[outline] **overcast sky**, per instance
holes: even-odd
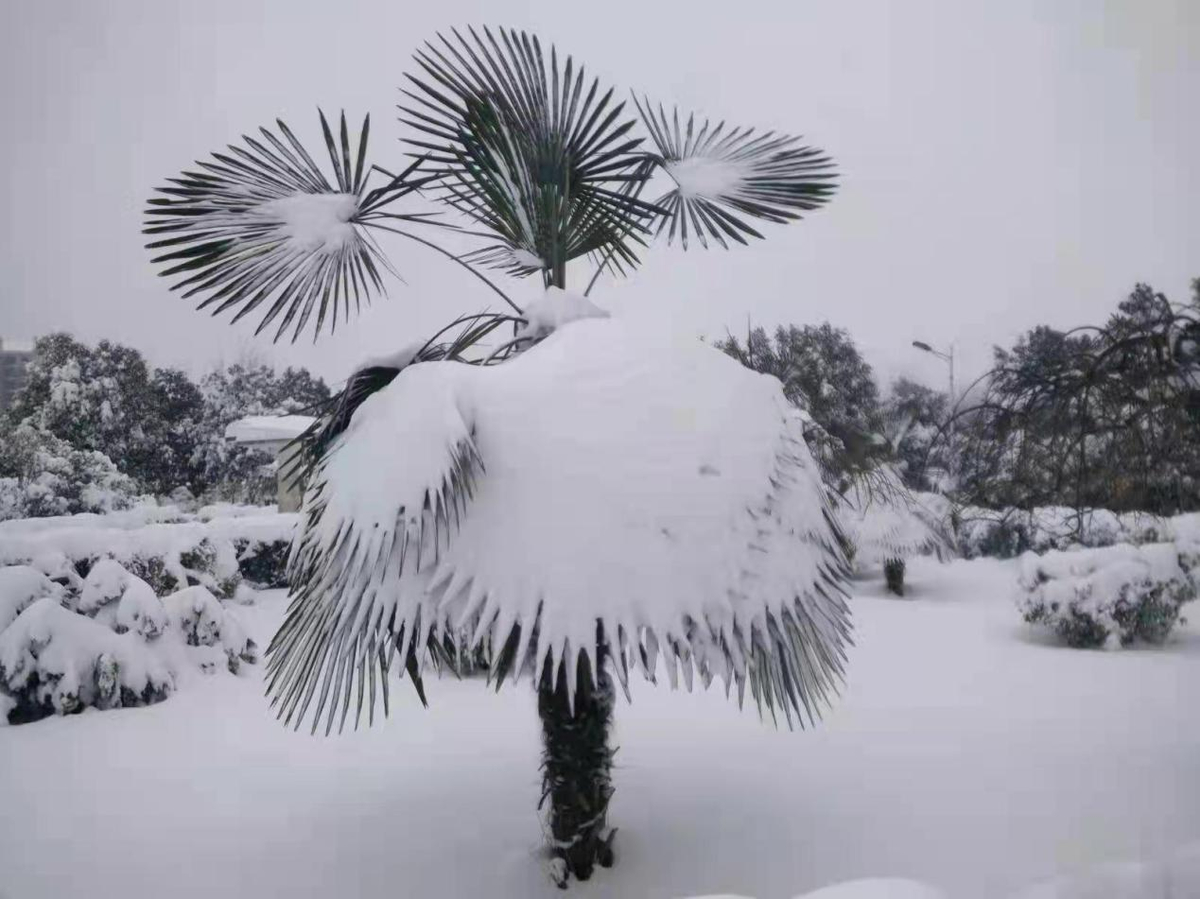
[[[400,165],[397,89],[415,46],[438,30],[473,22],[530,28],[612,84],[729,121],[799,133],[837,158],[842,187],[830,206],[797,225],[767,227],[765,242],[728,252],[655,247],[633,280],[596,288],[598,303],[671,319],[681,330],[715,337],[754,324],[830,322],[849,329],[884,379],[903,372],[940,386],[946,368],[909,347],[914,338],[957,347],[962,379],[986,368],[993,343],[1006,343],[1037,322],[1064,326],[1101,321],[1139,279],[1182,301],[1200,264],[1200,6],[1196,1],[994,0],[817,3],[797,0],[721,2],[442,0],[436,2],[79,0],[5,0],[0,5],[0,277],[0,336],[21,339],[64,328],[89,341],[110,337],[141,347],[154,363],[198,371],[254,348],[276,363],[303,363],[336,381],[357,361],[425,335],[458,313],[490,305],[493,297],[465,273],[414,244],[387,245],[406,281],[334,338],[281,347],[253,337],[250,318],[235,326],[194,311],[154,275],[140,234],[142,202],[162,179],[279,115],[304,139],[319,143],[315,107],[373,115],[373,162]],[[535,281],[514,284],[515,296],[533,296]]]

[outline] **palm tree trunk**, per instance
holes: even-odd
[[[884,572],[887,589],[899,596],[904,596],[904,586],[905,564],[904,559],[890,559],[885,561],[884,566]]]
[[[544,746],[542,763],[543,787],[541,806],[549,801],[549,851],[552,858],[551,877],[564,889],[572,875],[580,881],[589,879],[597,863],[605,868],[613,864],[612,839],[615,832],[607,826],[607,809],[613,790],[610,777],[614,751],[608,746],[614,700],[614,687],[605,665],[607,645],[600,634],[596,651],[597,674],[595,678],[586,659],[578,665],[573,707],[567,689],[567,665],[561,666],[555,678],[547,665],[538,687],[538,709],[543,727]]]

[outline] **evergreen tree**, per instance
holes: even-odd
[[[1200,507],[1200,358],[1195,351],[1200,335],[1200,303],[1176,306],[1144,284],[1138,285],[1103,327],[1084,327],[1065,332],[1040,325],[1021,337],[1010,350],[997,348],[982,401],[962,412],[964,496],[973,503],[996,508],[1062,505],[1080,509],[1100,507],[1119,511],[1140,510],[1168,514]]]
[[[201,436],[200,428],[204,417],[204,399],[200,390],[184,371],[164,367],[155,370],[151,378],[149,406],[147,410],[147,443],[154,451],[137,466],[142,482],[149,491],[164,496],[181,486],[195,493],[199,491],[200,479],[193,462]]]
[[[191,462],[196,474],[195,493],[207,492],[226,500],[255,503],[269,502],[275,493],[274,457],[260,450],[228,441],[224,432],[231,423],[249,416],[277,416],[312,412],[331,395],[326,384],[305,369],[288,367],[280,374],[266,364],[235,363],[210,372],[202,379],[199,390],[203,399],[202,412],[197,423],[195,442]]]
[[[145,438],[143,423],[149,389],[149,373],[144,359],[137,350],[107,341],[91,348],[63,332],[39,338],[34,344],[34,356],[29,365],[26,384],[14,398],[9,414],[14,421],[27,423],[58,438],[79,449],[101,451],[121,468],[136,454]]]
[[[946,394],[901,376],[893,381],[882,409],[887,436],[894,449],[896,466],[908,487],[920,491],[932,491],[935,487],[935,481],[950,468],[948,439],[939,440],[942,428],[949,416],[949,399]]]
[[[750,330],[743,345],[732,335],[716,343],[717,347],[754,370],[775,376],[783,385],[785,396],[808,415],[815,426],[810,432],[834,485],[842,491],[845,479],[855,472],[874,468],[888,450],[883,432],[884,418],[873,373],[848,332],[826,322],[818,326],[778,326],[772,339],[762,327]]]
[[[64,515],[85,512],[101,513],[128,507],[138,495],[138,487],[132,479],[121,473],[109,458],[99,451],[74,448],[67,442],[26,422],[15,426],[8,424],[0,429],[0,519]]]
[[[290,367],[279,373],[264,364],[237,364],[209,373],[198,387],[183,370],[150,368],[138,350],[105,340],[93,348],[62,332],[37,339],[27,381],[3,417],[10,430],[22,425],[42,435],[35,439],[49,449],[40,455],[26,455],[21,465],[23,479],[37,476],[26,469],[33,459],[76,458],[79,474],[67,477],[74,482],[93,470],[98,478],[107,479],[105,466],[87,465],[69,453],[100,453],[134,484],[130,491],[166,496],[182,485],[197,495],[209,491],[222,498],[265,503],[275,495],[273,459],[267,454],[225,440],[225,426],[247,415],[287,415],[306,411],[329,398],[328,386],[305,369]],[[64,503],[43,503],[22,507],[34,510],[81,507],[75,500]],[[55,462],[56,471],[64,470],[63,462]],[[25,442],[35,438],[23,430]]]

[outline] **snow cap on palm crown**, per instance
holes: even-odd
[[[844,533],[854,547],[854,562],[869,565],[892,560],[904,560],[916,555],[934,555],[940,560],[952,555],[953,539],[937,516],[910,492],[893,466],[885,464],[873,470],[865,480],[872,481],[869,485],[856,484],[848,491],[839,509],[839,517]]]
[[[584,299],[553,290],[525,312],[531,329],[550,336],[505,364],[483,367],[447,362],[414,363],[363,404],[320,463],[307,490],[290,566],[293,602],[270,653],[271,691],[283,717],[332,727],[339,704],[343,726],[353,690],[361,713],[365,686],[373,716],[377,670],[386,706],[387,672],[396,653],[418,685],[431,640],[464,634],[469,646],[490,645],[493,676],[566,668],[568,690],[584,657],[594,672],[598,636],[609,644],[617,677],[624,687],[632,665],[653,681],[660,647],[671,684],[718,676],[742,698],[747,681],[760,709],[781,707],[789,724],[813,721],[841,674],[850,623],[842,589],[845,567],[826,490],[777,379],[750,371],[699,340],[661,339],[620,317],[610,318]]]

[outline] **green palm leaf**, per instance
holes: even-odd
[[[162,276],[178,278],[171,289],[203,298],[198,308],[212,308],[214,315],[236,308],[234,322],[258,310],[262,312],[256,334],[275,324],[275,341],[291,327],[293,342],[312,320],[314,339],[327,321],[332,332],[339,317],[348,318],[352,301],[356,310],[382,288],[380,268],[391,268],[362,227],[374,221],[398,219],[423,220],[422,216],[401,216],[385,211],[389,204],[429,181],[415,176],[419,163],[379,187],[367,190],[372,169],[365,164],[370,118],[364,119],[354,150],[343,112],[337,138],[320,112],[323,135],[333,174],[332,182],[283,121],[277,120],[279,134],[261,127],[261,139],[243,135],[244,146],[232,145],[169,182],[147,201],[145,234],[155,237],[146,247],[163,252],[153,258]]]
[[[635,104],[659,152],[655,160],[675,182],[676,187],[655,202],[666,211],[658,223],[656,235],[666,230],[670,242],[678,235],[686,250],[690,232],[707,248],[709,238],[728,249],[727,238],[746,245],[748,236],[763,237],[746,221],[749,217],[782,224],[802,217],[800,213],[815,210],[829,200],[835,190],[832,160],[817,148],[800,145],[798,137],[738,128],[727,129],[723,121],[713,127],[707,119],[698,125],[692,114],[681,127],[678,109],[669,116],[660,105],[656,111],[648,99],[641,103],[635,96]]]
[[[569,56],[561,67],[555,48],[546,57],[536,36],[500,28],[495,35],[487,28],[428,44],[414,56],[425,77],[410,76],[402,119],[421,133],[408,141],[444,175],[442,199],[484,226],[498,241],[475,258],[521,276],[542,271],[547,282],[561,285],[566,261],[596,252],[636,265],[633,245],[641,243],[649,222],[661,211],[638,197],[636,188],[649,174],[637,149],[644,138],[629,136],[637,120],[623,116],[624,103],[613,103],[613,90],[601,91],[597,78],[589,81]]]

